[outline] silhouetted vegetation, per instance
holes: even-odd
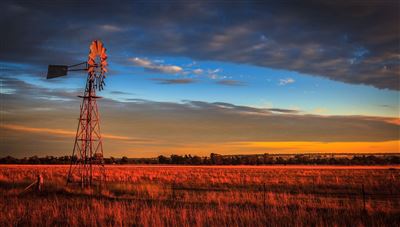
[[[302,165],[387,165],[400,164],[400,154],[295,154],[268,154],[246,155],[223,155],[211,153],[209,157],[202,157],[194,155],[177,155],[175,154],[168,156],[161,155],[156,158],[129,158],[125,156],[121,158],[109,157],[111,158],[104,158],[104,164],[162,164],[185,165],[297,165],[301,164]],[[73,161],[78,157],[64,156],[59,157],[51,156],[40,157],[36,156],[28,157],[18,159],[10,156],[0,158],[0,164],[69,164]]]

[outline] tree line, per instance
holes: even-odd
[[[212,153],[208,156],[202,157],[195,155],[175,155],[175,154],[168,156],[161,155],[155,158],[129,158],[125,156],[121,158],[110,157],[108,158],[104,158],[104,164],[151,164],[194,165],[296,165],[300,164],[305,165],[393,165],[400,164],[400,154],[371,155],[360,155],[356,154],[350,155],[312,155],[308,154],[286,155],[269,154],[249,155],[223,155]],[[0,164],[69,164],[77,160],[77,156],[63,156],[59,157],[51,156],[40,157],[36,156],[21,158],[16,158],[9,156],[0,158]]]

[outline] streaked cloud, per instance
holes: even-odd
[[[142,99],[128,99],[123,102],[104,98],[99,100],[104,124],[102,128],[110,134],[136,138],[145,138],[181,142],[223,142],[243,140],[250,141],[287,141],[296,139],[302,141],[387,141],[399,138],[399,127],[397,118],[389,118],[366,116],[343,116],[313,115],[298,110],[275,107],[271,108],[260,108],[223,102],[209,102],[188,100],[181,102],[160,102]],[[33,128],[56,128],[70,131],[74,129],[76,115],[79,109],[79,102],[73,101],[58,101],[49,99],[45,102],[31,97],[46,95],[61,99],[77,95],[72,92],[62,92],[56,89],[47,89],[11,78],[2,78],[6,88],[15,89],[17,93],[8,95],[2,94],[3,108],[8,112],[3,114],[3,124],[16,125],[26,125],[31,124]],[[35,114],[38,110],[41,114]]]
[[[123,30],[122,28],[115,25],[107,24],[105,24],[98,27],[101,27],[99,28],[107,32],[118,32]]]
[[[302,113],[298,110],[290,109],[272,108],[269,108],[266,110],[272,111],[270,112],[281,113],[295,114]]]
[[[134,58],[130,58],[129,61],[133,63],[136,66],[142,67],[147,70],[169,74],[178,74],[182,72],[184,72],[183,71],[182,67],[174,65],[166,65],[154,62],[147,59],[144,59],[136,57]]]
[[[164,60],[150,60],[142,58],[134,57],[136,58],[129,58],[129,61],[135,65],[135,66],[142,67],[146,70],[154,72],[159,72],[169,74],[184,76],[193,76],[205,79],[218,80],[215,84],[230,86],[243,86],[247,83],[237,80],[227,79],[226,80],[227,76],[221,74],[223,70],[221,68],[209,69],[204,70],[200,68],[192,69],[192,64],[187,65],[183,66],[170,65],[166,64]],[[187,84],[194,83],[196,80],[192,78],[167,79],[163,78],[154,78],[150,80],[156,81],[160,84]]]
[[[180,102],[161,102],[132,98],[123,102],[104,98],[99,102],[102,118],[102,130],[106,132],[104,147],[106,156],[116,156],[125,155],[133,157],[156,156],[160,154],[183,153],[195,153],[199,155],[205,155],[211,152],[234,153],[275,152],[279,153],[279,147],[292,142],[301,141],[308,144],[309,151],[322,151],[326,148],[317,149],[312,147],[313,143],[331,143],[356,144],[360,147],[376,143],[376,148],[370,147],[368,151],[385,151],[379,144],[388,141],[393,141],[399,138],[399,127],[398,120],[393,118],[368,117],[364,116],[330,116],[312,115],[296,110],[277,108],[259,108],[223,102],[209,102],[188,100]],[[48,100],[44,102],[39,99],[32,99],[32,96],[45,94],[59,98],[68,97],[73,94],[46,89],[15,79],[5,78],[3,82],[8,87],[16,90],[15,94],[7,95],[2,95],[3,107],[8,112],[2,112],[1,147],[0,156],[12,154],[18,156],[35,155],[69,155],[77,123],[76,118],[79,108],[79,103],[75,101],[62,101]],[[264,146],[250,141],[257,141],[278,143],[282,145]],[[300,144],[302,150],[306,151],[307,147]],[[293,150],[296,148],[292,147],[285,150]],[[336,148],[344,148],[344,145]]]
[[[154,78],[150,80],[152,80],[155,81],[160,84],[170,85],[173,84],[188,84],[193,83],[196,81],[193,79],[188,78],[178,79],[168,79],[158,78]]]
[[[286,78],[284,79],[280,79],[279,81],[279,85],[284,86],[288,84],[294,83],[296,81],[292,78]]]
[[[220,85],[231,86],[245,86],[246,84],[245,82],[236,80],[220,80],[216,82],[216,83]]]
[[[0,128],[17,131],[28,133],[37,133],[48,134],[58,136],[66,136],[71,137],[75,136],[76,132],[77,131],[71,131],[60,129],[45,128],[29,127],[21,125],[7,124],[2,124],[4,125],[0,125]],[[113,134],[102,133],[102,137],[104,138],[118,140],[133,140],[133,138],[124,136],[112,135]]]
[[[256,150],[259,152],[263,150],[267,150],[271,153],[339,153],[396,153],[398,149],[400,142],[399,140],[391,140],[393,141],[373,142],[313,142],[297,141],[281,142],[259,141],[252,141],[236,143],[232,143],[231,146],[234,147],[235,146],[250,150]]]
[[[128,92],[118,91],[112,91],[109,93],[119,95],[135,95],[135,93]]]
[[[199,69],[195,69],[191,71],[195,74],[202,74],[203,72],[203,70],[198,68]]]

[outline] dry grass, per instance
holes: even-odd
[[[65,177],[68,166],[33,166],[1,165],[0,170],[0,226],[32,225],[37,226],[69,225],[100,226],[246,226],[400,226],[400,174],[399,167],[392,168],[386,167],[312,167],[308,166],[238,167],[163,166],[107,166],[108,183],[106,188],[95,187],[91,190],[82,190],[73,186],[65,187]],[[41,173],[45,180],[44,191],[40,193],[32,192],[23,192],[24,188],[34,180],[37,173]],[[363,183],[366,191],[366,208],[364,211],[361,189]]]

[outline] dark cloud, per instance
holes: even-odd
[[[394,106],[385,104],[380,104],[382,105],[378,105],[379,107],[392,109],[396,109],[398,107]]]
[[[268,110],[273,112],[280,113],[290,113],[292,114],[301,113],[297,110],[286,109],[274,108],[268,108]]]
[[[193,79],[188,78],[176,79],[170,79],[156,78],[152,78],[151,80],[155,81],[159,84],[169,85],[176,84],[188,84],[193,83],[196,81]]]
[[[364,84],[387,89],[399,90],[400,68],[399,64],[400,50],[399,1],[311,1],[241,1],[228,4],[224,1],[182,2],[120,2],[116,4],[100,1],[66,1],[2,1],[0,9],[0,25],[3,32],[0,48],[0,60],[12,62],[26,62],[44,66],[56,60],[58,64],[68,64],[84,60],[87,53],[87,46],[92,39],[103,39],[114,62],[126,62],[131,53],[147,56],[153,55],[160,56],[185,56],[201,60],[217,60],[249,64],[296,71],[354,84]]]
[[[220,81],[215,82],[220,85],[231,86],[244,86],[247,84],[241,81],[235,80],[218,80]]]
[[[227,103],[212,103],[197,101],[188,101],[181,103],[158,102],[141,100],[138,102],[124,103],[124,112],[118,112],[113,108],[107,108],[115,118],[112,122],[113,127],[118,128],[123,134],[132,132],[129,126],[133,126],[142,137],[153,137],[162,138],[169,141],[178,141],[182,143],[205,142],[212,143],[232,141],[320,141],[326,142],[339,141],[378,141],[397,140],[399,126],[384,118],[380,118],[357,116],[324,116],[299,114],[295,111],[275,109],[269,110],[243,106],[239,106]],[[286,114],[273,113],[280,111]]]
[[[31,84],[19,79],[0,75],[1,88],[7,90],[6,94],[13,96],[18,96],[23,97],[27,99],[26,103],[21,103],[21,108],[31,103],[28,100],[57,100],[61,102],[64,101],[71,101],[76,99],[77,94],[81,94],[81,91],[75,90],[70,90],[66,91],[65,89],[52,89],[43,87],[39,87],[35,85]],[[11,101],[6,99],[3,101]]]
[[[109,93],[119,95],[135,95],[135,93],[128,92],[116,91],[112,91]]]
[[[263,115],[267,114],[271,114],[271,113],[268,109],[260,108],[256,108],[247,106],[235,105],[230,103],[220,102],[215,102],[211,103],[200,101],[185,101],[185,103],[191,106],[191,107],[205,109],[211,109],[214,111],[222,111],[225,113],[229,113],[229,112],[234,113],[238,113],[259,114],[263,114]]]
[[[257,108],[253,107],[236,105],[229,103],[222,102],[218,102],[208,103],[210,102],[197,101],[183,100],[184,103],[194,108],[208,109],[224,111],[225,113],[230,111],[234,113],[243,113],[254,114],[271,115],[277,113],[297,114],[301,113],[300,111],[296,110],[289,109],[273,108]]]

